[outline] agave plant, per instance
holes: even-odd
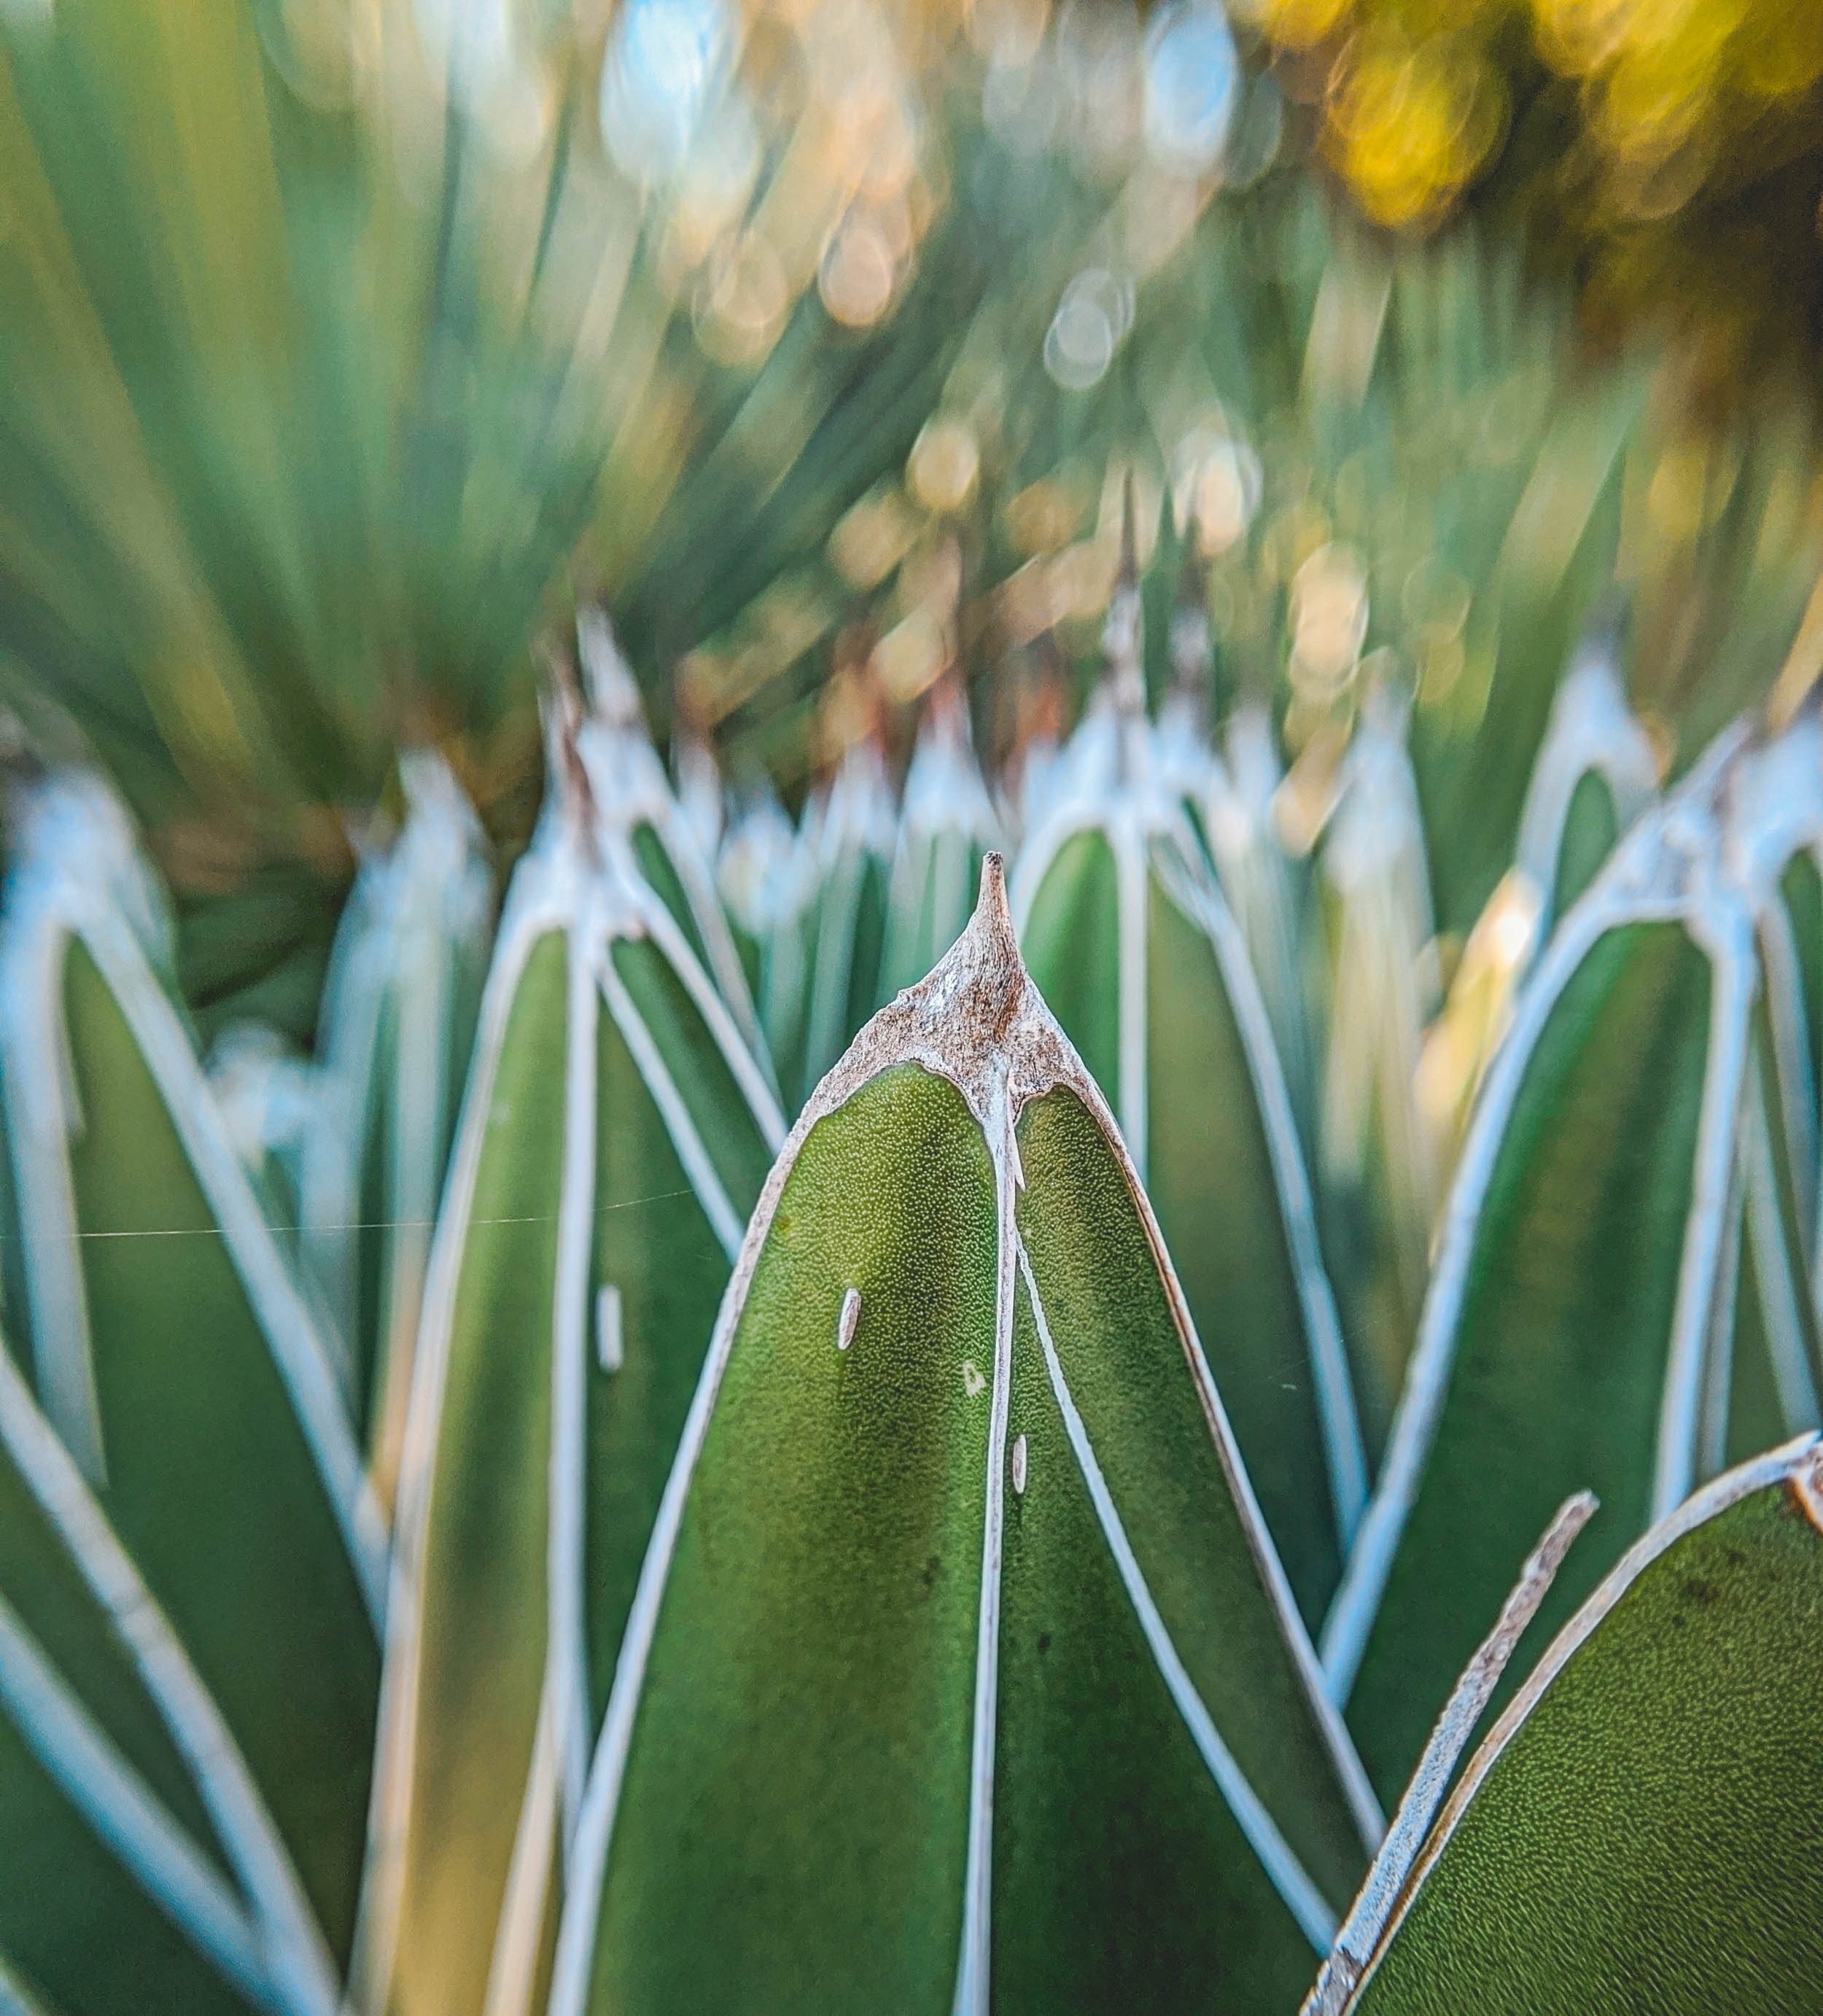
[[[1494,1017],[1387,1455],[1343,1529],[1334,1454],[1359,1361],[1344,1348],[1308,1160],[1247,939],[1138,697],[1135,590],[1111,620],[1104,686],[1024,840],[1011,898],[996,853],[971,922],[823,1077],[787,1136],[712,886],[596,629],[589,697],[560,680],[546,701],[549,787],[499,920],[413,1337],[395,1514],[326,1277],[197,1063],[168,975],[168,938],[130,825],[99,779],[60,772],[16,792],[16,838],[2,935],[12,1252],[0,1355],[0,1948],[18,2000],[68,2016],[150,2007],[580,2016],[603,2011],[1801,2007],[1818,1960],[1811,1690],[1789,1685],[1823,1599],[1815,1442],[1815,958],[1795,864],[1823,829],[1823,731],[1810,713],[1724,740],[1635,817]],[[440,805],[447,890],[478,889],[421,916],[432,950],[405,959],[375,920],[427,844],[409,821],[349,910],[333,999],[394,1047],[429,997],[447,1004],[486,887],[446,776],[419,780],[413,817]],[[937,952],[944,847],[989,838],[978,783],[921,808],[898,854],[928,862],[907,916]],[[1562,862],[1577,790],[1614,740],[1591,742],[1570,702],[1547,740],[1531,859]],[[286,1089],[342,1159],[331,1194],[358,1195],[372,1133],[348,1124],[347,1042]],[[385,1121],[441,1161],[450,1123],[438,1100],[400,1098]],[[355,1279],[397,1278],[384,1211],[351,1222]]]
[[[1570,374],[1563,330],[1472,237],[1389,257],[1269,162],[1284,122],[1212,7],[1157,9],[1144,59],[1184,34],[1223,64],[1236,141],[1191,170],[1103,146],[1140,42],[1090,13],[967,10],[986,72],[946,96],[911,74],[927,32],[850,9],[886,128],[831,113],[804,9],[712,41],[712,159],[641,171],[621,74],[644,35],[697,34],[660,0],[580,16],[398,5],[168,12],[135,0],[63,0],[0,20],[0,149],[9,189],[0,569],[10,816],[0,973],[0,2011],[455,2016],[1219,2012],[1810,2009],[1823,1970],[1818,1304],[1823,1265],[1823,726],[1802,707],[1746,716],[1810,589],[1803,481],[1772,430],[1701,462],[1648,360]],[[1002,769],[1006,691],[1037,657],[1057,715]],[[859,306],[844,262],[892,225],[886,293]],[[1635,716],[1601,597],[1631,584]],[[676,791],[643,718],[675,679]],[[1096,113],[1050,150],[1021,136],[1056,102]],[[575,652],[531,645],[581,598]]]

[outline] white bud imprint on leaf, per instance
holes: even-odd
[[[603,1283],[599,1289],[596,1304],[597,1363],[603,1373],[613,1373],[621,1370],[624,1362],[622,1297],[617,1285]]]
[[[858,1324],[861,1306],[861,1298],[858,1291],[851,1286],[845,1290],[839,1314],[836,1341],[838,1352],[846,1352],[854,1340]]]
[[[1011,1480],[1015,1495],[1022,1496],[1025,1490],[1028,1471],[1028,1445],[1026,1435],[1022,1432],[1015,1439],[1011,1454]]]

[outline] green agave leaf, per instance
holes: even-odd
[[[782,1082],[792,1082],[802,1039],[806,979],[802,931],[798,927],[805,866],[794,827],[764,776],[745,788],[718,858],[717,879],[739,955],[758,1008],[766,1045]]]
[[[950,948],[967,923],[983,855],[1000,838],[999,823],[976,761],[965,698],[960,690],[944,682],[932,691],[906,776],[887,903],[877,996],[880,1003],[922,978]]]
[[[377,1687],[386,1533],[344,1410],[339,1359],[266,1223],[175,1011],[145,949],[159,944],[157,899],[118,803],[92,777],[57,772],[21,795],[0,953],[0,1057],[23,1252],[31,1358],[41,1402],[206,1685],[276,1820],[333,1952],[345,1957],[352,1935]]]
[[[398,759],[406,815],[395,841],[365,859],[339,927],[321,1008],[317,1052],[321,1091],[301,1157],[299,1211],[303,1261],[350,1344],[350,1400],[379,1496],[391,1511],[431,1237],[455,1126],[461,1077],[472,1042],[492,922],[493,888],[478,821],[446,765],[433,751],[409,751]]]
[[[1151,728],[1141,716],[1122,711],[1111,685],[1081,729],[1047,817],[1026,838],[1013,887],[1013,908],[1033,978],[1115,1109],[1175,1259],[1253,1485],[1304,1618],[1314,1626],[1334,1590],[1367,1494],[1365,1463],[1341,1334],[1317,1245],[1314,1215],[1292,1108],[1245,945],[1230,913],[1205,870],[1175,795],[1158,778]]]
[[[1655,794],[1658,768],[1649,740],[1629,707],[1609,639],[1586,645],[1571,661],[1558,689],[1522,811],[1515,862],[1540,902],[1537,931],[1541,941],[1587,887],[1616,843]]]
[[[1324,1060],[1317,1161],[1326,1237],[1361,1401],[1377,1455],[1395,1396],[1399,1393],[1426,1283],[1439,1178],[1436,1141],[1416,1096],[1422,1035],[1438,1005],[1438,970],[1424,830],[1415,779],[1406,746],[1406,711],[1389,692],[1370,694],[1343,766],[1336,807],[1325,835],[1319,866],[1329,916],[1328,1028]]]
[[[1222,754],[1211,765],[1200,817],[1219,884],[1241,931],[1281,1060],[1295,1113],[1306,1138],[1313,1138],[1317,1102],[1316,1049],[1301,962],[1305,904],[1302,880],[1277,839],[1272,806],[1282,777],[1277,738],[1268,707],[1256,701],[1238,707],[1224,728]]]
[[[583,731],[600,799],[625,829],[641,875],[672,914],[696,958],[719,988],[748,1048],[769,1072],[770,1066],[745,971],[717,890],[714,873],[648,736],[637,684],[618,650],[607,617],[600,610],[584,610],[578,617],[578,652],[589,699],[589,716]]]
[[[642,1557],[744,1222],[784,1127],[764,1079],[668,909],[640,877],[625,827],[597,797],[584,738],[557,718],[544,819],[507,895],[431,1269],[405,1448],[362,1949],[356,1971],[366,2008],[447,2016],[531,2008],[546,1923],[557,1905],[557,1845],[573,1831],[588,1757]]]
[[[1793,741],[1760,752],[1726,738],[1673,797],[1645,815],[1556,934],[1523,994],[1484,1087],[1447,1206],[1431,1291],[1383,1471],[1322,1636],[1325,1670],[1382,1792],[1403,1782],[1450,1682],[1493,1612],[1526,1544],[1565,1492],[1592,1486],[1604,1505],[1587,1542],[1540,1613],[1534,1640],[1555,1629],[1631,1542],[1739,1445],[1731,1419],[1736,1408],[1785,1431],[1816,1425],[1818,1370],[1815,1314],[1806,1294],[1796,1190],[1776,1119],[1779,1096],[1768,1010],[1778,989],[1756,954],[1756,923],[1775,890],[1782,836],[1823,814],[1823,768]]]
[[[23,1985],[15,1970],[3,1960],[0,1960],[0,2016],[55,2016],[49,2004]]]
[[[806,806],[799,834],[801,910],[782,927],[801,942],[802,1024],[790,1065],[780,1060],[781,1078],[788,1096],[805,1101],[867,1017],[877,995],[897,825],[896,811],[880,751],[866,739],[845,754],[832,783]],[[784,982],[790,967],[781,964],[778,977]]]
[[[975,921],[932,975],[878,1013],[798,1121],[749,1226],[641,1572],[577,1831],[549,2006],[553,2016],[595,2011],[960,2011],[1288,2009],[1379,1823],[1310,1654],[1152,1213],[1104,1100],[1020,966],[996,855],[988,855]]]
[[[261,1022],[236,1021],[224,1025],[209,1048],[206,1067],[210,1093],[237,1154],[271,1215],[272,1228],[290,1259],[297,1258],[303,1167],[308,1139],[319,1124],[322,1102],[322,1079],[314,1064],[290,1045],[280,1031]]]
[[[1809,1683],[1823,1620],[1823,1455],[1809,1435],[1717,1478],[1635,1543],[1558,1636],[1472,1759],[1436,1827],[1376,1867],[1306,2007],[1310,2016],[1436,2016],[1470,2008],[1497,2016],[1578,2016],[1591,2009],[1675,2016],[1724,2010],[1797,2013],[1813,2008],[1823,1967],[1823,1859],[1818,1852],[1816,1816],[1823,1792],[1823,1694]]]
[[[37,1985],[77,2016],[168,2007],[208,2012],[263,2008],[330,2016],[340,2000],[334,1967],[293,1863],[222,1715],[98,1503],[33,1399],[9,1352],[0,1345],[0,1943]]]

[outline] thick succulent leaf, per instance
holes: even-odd
[[[1378,1828],[1371,1798],[1319,1681],[1149,1211],[1101,1098],[1021,972],[992,855],[975,922],[934,975],[877,1015],[794,1128],[750,1225],[636,1592],[575,1844],[550,2007],[555,2016],[592,2010],[967,2011],[1047,2008],[1071,1953],[1072,2008],[1234,2008],[1289,2007]],[[1160,1943],[1110,1948],[1095,1931],[1110,1904],[1138,1898]]]
[[[1578,779],[1567,806],[1552,880],[1546,885],[1548,893],[1547,916],[1562,916],[1589,885],[1617,842],[1623,828],[1622,818],[1608,778],[1591,770]]]
[[[799,1102],[805,1101],[872,1011],[878,992],[895,830],[895,808],[879,752],[870,741],[849,750],[825,797],[807,809],[799,843],[807,857],[802,873],[805,903],[797,929],[802,945],[801,1049],[795,1057],[796,1078],[786,1075],[786,1091]]]
[[[1578,2016],[1594,2009],[1678,2016],[1725,2010],[1797,2013],[1814,2008],[1823,1966],[1823,1865],[1815,1825],[1823,1788],[1823,1693],[1811,1683],[1823,1619],[1823,1458],[1810,1437],[1720,1478],[1639,1541],[1565,1627],[1486,1739],[1356,1963],[1330,1968],[1328,1993],[1311,1999],[1315,2016],[1450,2016],[1468,2008],[1502,2016]]]
[[[56,2016],[49,2003],[38,1993],[27,1988],[15,1967],[3,1960],[0,1960],[0,2016]]]
[[[1592,1488],[1603,1507],[1531,1629],[1537,1647],[1654,1517],[1666,1513],[1731,1448],[1731,1409],[1765,1418],[1767,1386],[1789,1429],[1815,1420],[1815,1323],[1792,1285],[1803,1279],[1793,1189],[1767,1114],[1771,1044],[1751,1003],[1764,982],[1754,954],[1752,886],[1733,879],[1740,827],[1724,838],[1716,808],[1742,806],[1742,772],[1724,748],[1666,808],[1643,820],[1558,935],[1526,990],[1485,1089],[1447,1205],[1431,1293],[1383,1472],[1324,1633],[1324,1664],[1377,1786],[1386,1795],[1403,1782],[1451,1680],[1490,1622],[1529,1543],[1566,1493]]]
[[[1195,853],[1175,802],[1146,769],[1143,723],[1135,722],[1124,781],[1071,794],[1029,841],[1014,887],[1014,906],[1032,976],[1116,1110],[1158,1213],[1252,1480],[1302,1615],[1313,1628],[1333,1592],[1366,1494],[1365,1464],[1338,1323],[1318,1251],[1314,1215],[1290,1102],[1241,933]]]
[[[218,1705],[286,1841],[331,1948],[345,1957],[352,1934],[377,1683],[383,1528],[340,1405],[331,1352],[264,1222],[176,1013],[156,981],[119,894],[132,880],[131,838],[106,796],[82,780],[52,779],[26,810],[27,842],[13,872],[5,945],[8,1119],[22,1201],[34,1363],[45,1406]]]
[[[944,684],[935,689],[922,722],[905,784],[896,848],[889,886],[877,996],[881,1003],[924,977],[959,937],[971,914],[982,855],[998,841],[999,825],[975,757],[966,704],[960,693]]]
[[[1618,840],[1654,795],[1657,767],[1650,742],[1629,707],[1609,640],[1601,638],[1579,650],[1558,686],[1526,791],[1516,850],[1516,865],[1541,902],[1539,930],[1545,934],[1588,886]]]
[[[383,1502],[391,1506],[431,1233],[455,1126],[461,1084],[474,1035],[492,920],[492,887],[478,821],[446,767],[432,752],[404,754],[398,765],[407,813],[395,840],[365,859],[337,931],[322,1002],[316,1049],[321,1093],[302,1154],[300,1208],[304,1261],[348,1345],[350,1404]]]
[[[557,1845],[573,1819],[629,1597],[740,1231],[783,1127],[762,1079],[673,919],[642,882],[613,829],[586,823],[588,798],[558,794],[509,895],[432,1263],[406,1443],[360,1976],[370,2007],[446,2016],[528,2008],[557,1904]]]
[[[607,618],[600,610],[584,610],[577,620],[578,651],[590,702],[589,718],[581,732],[600,808],[627,839],[639,873],[682,931],[693,954],[720,992],[744,1041],[765,1064],[766,1058],[748,980],[719,896],[712,867],[650,740],[636,681],[615,641]]]
[[[1241,931],[1274,1036],[1295,1116],[1306,1139],[1314,1134],[1317,1070],[1307,993],[1300,965],[1304,896],[1300,875],[1278,841],[1273,808],[1283,776],[1272,719],[1264,705],[1248,702],[1238,708],[1224,729],[1223,760],[1212,765],[1200,819],[1221,891]]]
[[[538,1730],[546,1661],[553,1287],[567,1064],[567,947],[555,927],[518,945],[502,934],[427,1292],[424,1342],[406,1438],[369,1884],[364,1902],[362,1964],[367,2007],[405,2011],[481,2007]],[[439,1375],[434,1450],[418,1447],[431,1380]],[[419,1471],[428,1465],[428,1506],[420,1506]]]
[[[175,2007],[228,2009],[257,2003],[285,2016],[331,2016],[340,1998],[330,1955],[292,1859],[219,1709],[113,1526],[33,1399],[9,1352],[0,1351],[0,1814],[5,1879],[0,1888],[0,1935],[36,1978],[74,2011],[149,2006],[130,1998],[168,1980]]]
[[[1365,1416],[1378,1431],[1400,1388],[1426,1282],[1439,1172],[1433,1125],[1416,1096],[1422,1035],[1436,1009],[1438,976],[1425,833],[1401,711],[1384,693],[1371,696],[1349,752],[1320,859],[1329,934],[1329,1027],[1323,1064],[1317,1168],[1324,1209],[1324,1234]]]
[[[61,2007],[124,2015],[160,2004],[202,2011],[243,2010],[268,1987],[253,1923],[186,1758],[67,1539],[38,1501],[13,1450],[21,1442],[39,1457],[34,1476],[42,1487],[52,1438],[9,1359],[0,1366],[0,1420],[9,1431],[0,1457],[0,1942],[14,1962]]]

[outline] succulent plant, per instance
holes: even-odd
[[[163,904],[118,803],[97,777],[55,771],[19,787],[0,959],[9,1251],[0,1396],[0,1950],[23,2006],[577,2016],[612,2010],[1274,2010],[1490,2007],[1800,2007],[1818,1957],[1810,1694],[1785,1678],[1823,1604],[1816,1448],[1817,1402],[1814,923],[1795,869],[1823,846],[1823,731],[1814,713],[1728,734],[1671,793],[1644,805],[1571,686],[1542,756],[1519,877],[1565,879],[1581,776],[1614,778],[1609,856],[1479,1017],[1479,1075],[1392,1431],[1371,1492],[1313,1165],[1230,890],[1258,906],[1259,858],[1205,842],[1193,732],[1171,751],[1137,696],[1137,593],[1111,615],[1108,671],[1007,873],[987,852],[974,917],[946,948],[939,850],[985,848],[989,804],[953,728],[942,763],[966,782],[903,829],[899,905],[935,965],[866,1021],[786,1133],[733,938],[598,627],[591,684],[551,688],[546,808],[502,905],[459,1100],[349,1092],[451,1070],[488,880],[447,772],[413,772],[408,817],[345,918],[326,1042],[261,1105],[243,1060],[233,1124],[172,1001]],[[318,1197],[361,1197],[376,1129],[447,1170],[427,1257],[406,1287],[389,1202],[324,1264],[320,1207],[288,1223],[274,1166]],[[345,1285],[384,1279],[420,1303],[391,1497],[371,1372],[381,1334]],[[445,901],[402,906],[418,859]],[[843,1002],[881,984],[851,956]]]
[[[1572,373],[1562,316],[1469,232],[1428,250],[1367,243],[1296,173],[1263,176],[1284,124],[1270,77],[1227,78],[1247,142],[1194,177],[1126,159],[1111,204],[1093,131],[1028,146],[1047,90],[1095,98],[1083,9],[1012,61],[1029,10],[967,10],[985,71],[947,98],[907,67],[926,40],[859,6],[894,134],[825,121],[863,153],[834,175],[787,130],[810,15],[755,29],[739,192],[629,167],[614,82],[641,10],[513,16],[498,75],[448,8],[58,2],[0,10],[8,286],[0,291],[0,672],[9,824],[0,975],[0,2016],[929,2016],[1814,2009],[1823,1961],[1818,1283],[1823,1282],[1823,729],[1812,702],[1823,599],[1763,705],[1811,581],[1808,470],[1777,429],[1699,440],[1652,359]],[[887,292],[863,315],[847,272],[899,140],[906,159]],[[645,722],[674,679],[675,790]],[[1632,686],[1604,595],[1628,586]],[[1213,10],[1161,9],[1227,52]]]

